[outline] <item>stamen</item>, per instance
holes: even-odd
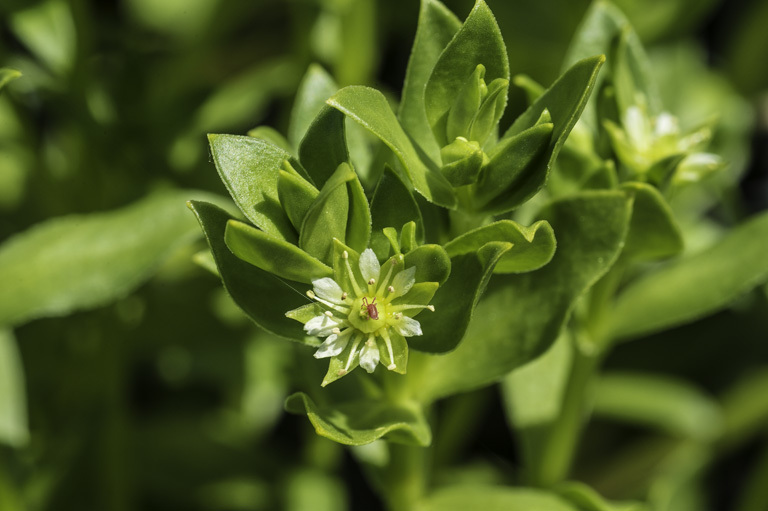
[[[342,258],[344,259],[348,259],[349,256],[348,251],[344,250],[342,253]]]
[[[344,369],[345,373],[348,371],[354,358],[357,353],[357,348],[362,340],[362,336],[358,335],[354,341],[348,360]]]
[[[348,314],[351,310],[348,306],[337,305],[332,303],[317,296],[311,291],[307,291],[307,296],[321,303],[329,308],[337,311],[343,314]],[[331,313],[327,310],[324,314],[328,315]]]
[[[381,330],[381,335],[384,340],[387,347],[388,352],[391,363],[387,368],[388,370],[392,370],[396,368],[394,361],[393,347],[392,346],[391,339],[386,328]]]
[[[426,308],[432,312],[436,311],[435,310],[435,309],[434,305],[428,305]]]
[[[346,300],[348,296],[348,293],[347,292],[343,292],[341,296],[341,300]]]
[[[356,295],[359,296],[363,294],[360,289],[353,272],[348,258],[348,254],[345,250],[342,255],[343,257],[350,282]]]
[[[310,299],[314,299],[316,295],[315,294],[312,290],[308,290],[306,293],[306,294]]]
[[[332,334],[334,334],[338,336],[341,332],[341,330],[337,327],[336,327],[332,329]]]
[[[394,293],[395,292],[395,288],[391,285],[387,287],[387,291],[390,293]]]
[[[375,280],[376,279],[372,278],[368,281],[368,285],[371,286],[375,285]]]
[[[387,274],[381,281],[381,288],[388,282],[389,282],[395,264],[391,264],[389,267]],[[381,291],[382,290],[380,288],[377,292]]]
[[[328,317],[332,318],[333,316],[333,314],[329,311],[325,311],[324,314],[325,315]]]
[[[418,309],[428,309],[433,312],[435,309],[433,305],[420,305],[402,304],[400,305],[390,305],[388,310],[392,312],[397,312],[405,310]]]

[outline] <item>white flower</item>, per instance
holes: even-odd
[[[380,362],[390,370],[404,373],[407,360],[407,343],[404,338],[423,334],[420,323],[412,317],[425,309],[434,310],[434,306],[423,303],[408,303],[428,301],[437,287],[437,283],[424,283],[421,292],[409,293],[415,286],[416,267],[403,268],[405,259],[400,255],[390,258],[384,265],[380,264],[373,250],[367,249],[360,254],[356,270],[352,268],[349,251],[343,251],[337,265],[336,280],[327,277],[312,281],[313,290],[306,292],[308,296],[317,302],[326,310],[321,314],[312,317],[304,323],[304,330],[310,335],[326,338],[314,354],[315,358],[331,358],[331,367],[325,380],[324,385],[346,374],[360,364],[368,373],[372,373]]]

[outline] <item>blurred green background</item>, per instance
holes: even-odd
[[[318,373],[302,348],[260,334],[227,298],[217,278],[193,262],[192,255],[204,248],[192,214],[184,210],[184,200],[202,191],[227,195],[208,157],[206,133],[243,133],[260,124],[286,133],[294,94],[310,62],[321,63],[342,84],[369,84],[398,98],[420,8],[417,0],[111,0],[4,0],[0,6],[0,66],[22,71],[0,94],[0,238],[4,246],[29,228],[63,215],[103,213],[158,196],[172,197],[174,224],[194,232],[138,269],[123,287],[70,307],[48,307],[9,322],[0,333],[0,510],[51,510],[376,509],[377,503],[354,459],[355,454],[316,436],[306,419],[282,413],[283,397]],[[648,47],[668,108],[683,120],[720,116],[722,149],[743,181],[716,214],[739,216],[768,207],[768,30],[768,1],[618,0]],[[742,383],[768,391],[767,289],[745,296],[734,308],[697,323],[616,349],[607,368],[656,372],[685,379],[722,402]],[[652,454],[681,439],[598,418],[588,432],[575,474],[612,498],[629,498],[648,491],[663,492],[679,474],[667,465],[656,467]],[[507,43],[512,73],[526,73],[544,85],[555,80],[569,41],[589,3],[585,0],[488,0]],[[436,439],[443,480],[450,481],[456,466],[478,478],[507,481],[514,478],[516,453],[495,388],[451,399],[437,411],[447,419],[473,407],[482,419],[464,426],[464,436],[447,433]],[[748,472],[768,477],[767,435],[747,431],[722,449],[716,460],[701,459],[696,488],[684,488],[713,509],[734,509],[737,502],[767,502],[749,495]],[[472,7],[471,0],[451,0],[444,3],[463,19]],[[512,91],[509,119],[525,109],[523,92]],[[4,296],[1,307],[15,298]]]

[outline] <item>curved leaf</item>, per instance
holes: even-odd
[[[724,307],[736,297],[768,279],[768,213],[764,213],[735,228],[724,238],[704,252],[673,262],[633,282],[621,293],[611,313],[611,336],[620,338],[634,337],[678,325],[706,315]]]
[[[349,86],[342,89],[326,102],[339,110],[369,130],[393,151],[403,166],[409,181],[420,194],[430,201],[445,207],[453,207],[456,201],[453,191],[449,183],[436,168],[427,167],[403,130],[382,93],[372,88],[360,86]]]
[[[654,187],[644,183],[632,182],[623,184],[621,188],[634,197],[632,217],[623,254],[635,260],[644,261],[659,259],[673,256],[682,252],[684,243],[681,231],[675,220],[671,209],[659,191]]]
[[[48,220],[10,238],[0,248],[0,326],[17,325],[36,318],[65,315],[74,311],[96,307],[123,297],[152,275],[164,260],[180,247],[198,238],[199,230],[183,205],[192,196],[218,198],[214,195],[201,192],[175,190],[154,194],[122,209],[108,212],[69,216]]]
[[[406,269],[414,265],[416,268],[415,280],[418,282],[436,282],[442,285],[449,277],[451,270],[451,261],[449,255],[441,245],[429,244],[419,246],[405,254],[404,263]]]
[[[299,147],[299,160],[317,187],[321,188],[336,170],[340,164],[349,161],[349,154],[347,148],[345,136],[345,115],[338,110],[324,104],[317,116],[310,125]]]
[[[424,364],[424,374],[430,376],[418,382],[416,391],[424,401],[483,386],[496,381],[513,369],[540,355],[554,342],[576,301],[583,294],[609,270],[619,255],[629,223],[630,203],[621,191],[590,191],[552,203],[545,216],[558,234],[558,247],[552,261],[537,271],[514,275],[495,275],[483,300],[477,305],[475,316],[477,320],[471,322],[464,340],[453,352],[438,357],[412,352],[411,365]]]
[[[312,280],[332,276],[332,269],[294,245],[274,237],[245,223],[232,219],[227,222],[225,232],[224,239],[227,246],[237,257],[265,271],[289,280],[310,284]]]
[[[288,140],[294,147],[298,147],[309,127],[325,105],[325,101],[335,93],[339,88],[329,73],[318,64],[310,64],[299,86],[291,113],[290,124],[288,131]]]
[[[487,243],[494,241],[508,242],[513,244],[512,248],[503,256],[496,266],[495,273],[520,273],[538,269],[550,261],[554,255],[556,244],[554,233],[550,225],[545,221],[539,221],[528,227],[523,226],[511,220],[501,220],[491,224],[475,229],[456,238],[445,245],[445,249],[451,257],[462,254],[474,252]]]
[[[555,487],[555,491],[564,499],[574,504],[581,511],[649,511],[649,508],[645,504],[637,502],[610,502],[603,498],[597,491],[585,484],[580,482],[570,481],[559,484]]]
[[[210,134],[208,137],[212,155],[217,171],[232,197],[245,216],[255,225],[266,232],[289,242],[296,242],[297,236],[287,216],[280,205],[278,191],[278,180],[279,172],[284,160],[291,158],[288,153],[274,145],[261,139],[243,136]]]
[[[368,444],[383,437],[395,442],[423,446],[429,445],[431,441],[431,431],[428,423],[421,410],[416,406],[408,407],[381,400],[356,400],[318,407],[307,394],[299,392],[288,397],[285,404],[286,410],[296,414],[306,414],[315,428],[317,434],[342,444],[351,445],[361,445]]]
[[[4,444],[17,447],[27,444],[29,438],[25,384],[23,366],[16,339],[11,331],[0,329],[0,444]]]
[[[8,68],[0,68],[0,90],[2,90],[9,82],[22,76],[22,73],[14,69]]]
[[[273,334],[314,346],[319,344],[318,338],[306,336],[300,323],[286,317],[285,313],[306,304],[311,301],[291,284],[240,259],[232,253],[225,243],[225,232],[228,222],[234,218],[222,209],[212,204],[201,201],[191,201],[187,204],[195,214],[206,237],[225,288],[235,302],[257,325]],[[297,283],[298,288],[303,285]]]
[[[422,0],[416,34],[406,73],[398,115],[401,124],[411,137],[434,162],[440,162],[440,148],[433,135],[426,115],[424,103],[424,88],[441,53],[461,27],[461,21],[441,3],[436,0]]]
[[[436,134],[439,144],[446,145],[449,141],[446,136],[446,117],[457,96],[478,65],[483,65],[485,69],[485,81],[490,82],[497,79],[509,80],[509,63],[505,45],[499,27],[491,11],[483,0],[478,0],[460,29],[439,57],[424,89],[424,97],[426,116],[432,129]]]
[[[409,338],[409,344],[413,349],[433,353],[443,353],[453,350],[461,341],[466,331],[478,300],[483,293],[495,266],[501,258],[511,247],[510,243],[492,242],[487,244],[475,253],[461,255],[451,258],[450,277],[437,291],[431,302],[436,311],[419,315],[423,336]]]
[[[372,220],[372,226],[371,247],[380,259],[384,259],[388,255],[390,244],[381,230],[387,227],[399,228],[411,221],[415,222],[416,241],[423,242],[424,236],[424,228],[420,210],[410,191],[398,176],[389,166],[385,166],[384,170],[371,200],[370,208]]]

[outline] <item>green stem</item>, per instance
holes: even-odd
[[[390,511],[411,511],[415,509],[425,492],[427,482],[428,460],[428,448],[402,444],[390,443],[390,457],[389,464],[384,468],[382,494],[385,500],[387,507]]]

